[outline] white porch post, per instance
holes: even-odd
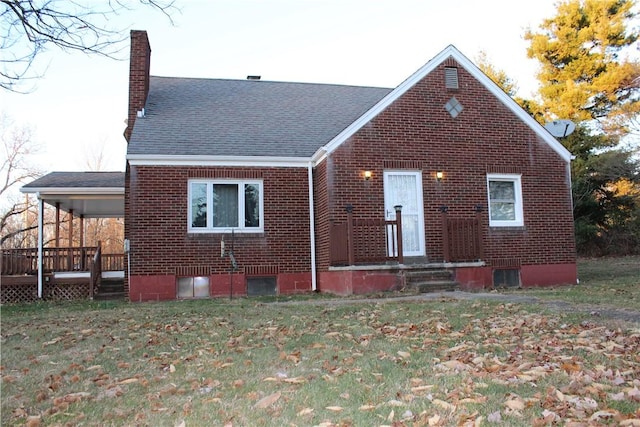
[[[44,208],[44,202],[41,198],[39,193],[37,193],[38,207],[38,270],[38,298],[42,300],[43,290],[43,280],[44,276],[43,271],[43,242]]]

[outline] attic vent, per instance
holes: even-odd
[[[449,112],[452,117],[455,118],[459,115],[463,108],[459,101],[454,97],[452,97],[445,105],[445,109]]]
[[[247,78],[247,80],[260,80],[261,78],[261,76],[257,75],[248,75]]]
[[[458,71],[456,67],[445,67],[444,72],[445,70],[445,85],[447,89],[457,89],[459,88],[458,79]]]

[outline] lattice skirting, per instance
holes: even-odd
[[[89,283],[65,284],[49,284],[47,283],[43,285],[43,299],[48,300],[68,300],[89,299]],[[0,288],[0,303],[18,303],[33,302],[37,300],[37,284],[3,284]]]

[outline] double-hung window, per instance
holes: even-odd
[[[254,180],[202,180],[189,180],[188,197],[188,232],[228,232],[232,229],[238,232],[263,232],[263,200],[262,181]]]
[[[520,227],[524,225],[523,216],[523,208],[521,184],[521,175],[517,174],[487,174],[487,181],[489,213],[490,226],[495,227]]]

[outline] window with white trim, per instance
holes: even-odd
[[[521,184],[521,175],[517,174],[487,174],[487,184],[490,226],[495,227],[518,227],[524,225],[523,216],[523,208]]]
[[[262,181],[254,180],[229,180],[225,179],[207,180],[189,180],[188,189],[188,232],[228,232],[232,229],[238,232],[263,232],[263,200]]]

